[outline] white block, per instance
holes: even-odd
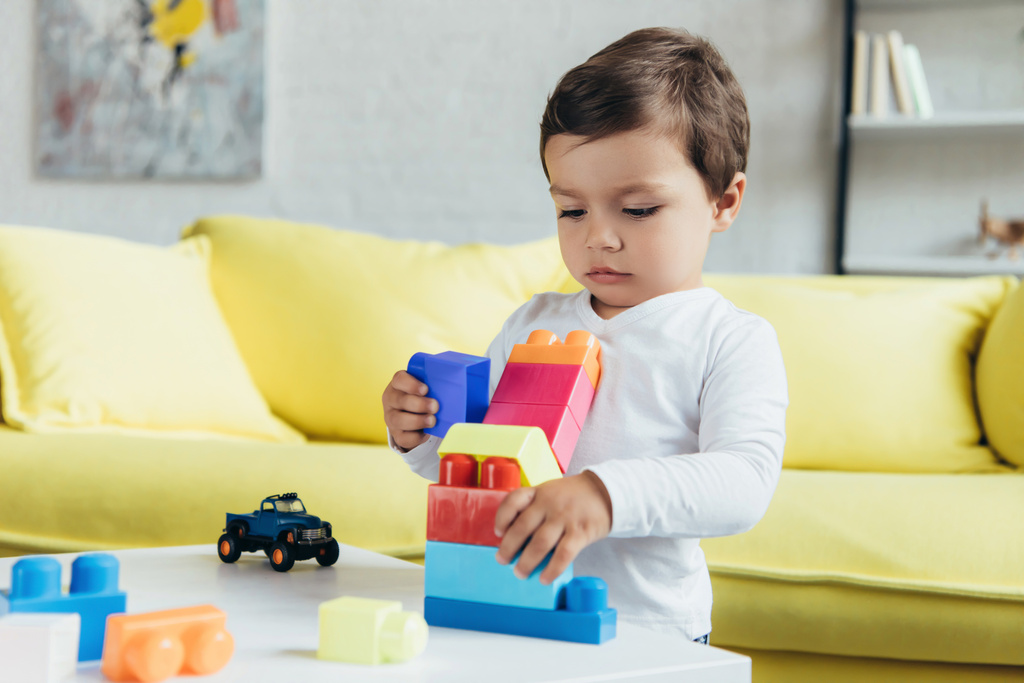
[[[21,683],[59,683],[75,675],[77,667],[80,629],[80,616],[76,613],[11,613],[0,618],[0,666],[4,679]]]

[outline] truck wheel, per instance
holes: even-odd
[[[286,572],[291,569],[295,561],[295,554],[292,548],[286,543],[278,541],[272,544],[270,548],[270,562],[274,570],[281,572]]]
[[[248,525],[243,522],[236,521],[229,524],[226,530],[227,533],[240,539],[246,537],[248,532]]]
[[[316,556],[316,561],[322,566],[330,566],[336,563],[339,557],[340,551],[338,542],[332,539],[330,542],[324,545]]]
[[[229,532],[221,535],[218,542],[218,554],[221,560],[226,563],[233,563],[238,560],[242,552],[239,540]]]

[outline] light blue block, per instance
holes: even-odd
[[[565,587],[573,578],[572,564],[549,585],[540,584],[539,576],[550,560],[550,555],[525,579],[518,579],[513,572],[514,563],[503,566],[496,561],[496,547],[427,541],[424,565],[425,571],[425,595],[445,599],[539,609],[562,609],[565,604]]]

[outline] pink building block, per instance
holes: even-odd
[[[492,399],[493,402],[568,406],[577,424],[582,426],[595,394],[595,390],[588,377],[585,368],[581,365],[518,363],[507,363]]]

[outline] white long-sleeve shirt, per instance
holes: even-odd
[[[784,426],[789,389],[775,331],[766,320],[736,307],[714,290],[704,287],[655,297],[604,321],[591,308],[589,292],[538,294],[511,315],[490,347],[492,395],[514,344],[524,343],[533,329],[551,330],[564,340],[567,333],[578,328],[595,334],[601,345],[601,378],[566,475],[592,470],[603,481],[612,502],[611,535],[586,547],[574,562],[574,576],[601,576],[609,586],[609,605],[619,610],[619,619],[694,639],[711,631],[712,594],[709,573],[698,539],[740,533],[753,527],[766,511],[780,474],[785,437]],[[438,437],[404,453],[389,441],[414,471],[436,482],[439,476]]]

